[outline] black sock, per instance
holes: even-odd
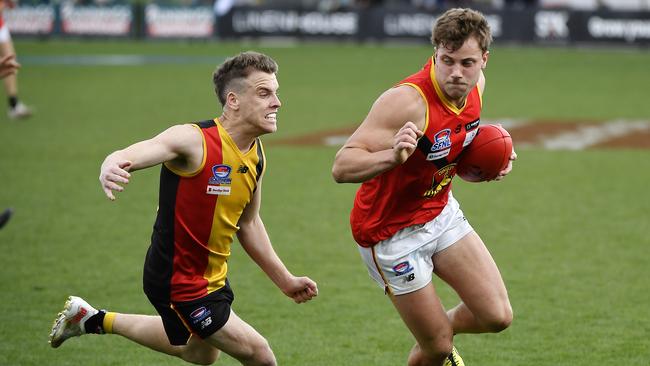
[[[12,108],[15,108],[18,103],[18,97],[16,96],[10,96],[8,99],[9,106]]]
[[[88,319],[84,324],[85,332],[88,333],[102,334],[105,333],[103,327],[103,321],[106,314],[106,310],[99,310],[99,312]]]

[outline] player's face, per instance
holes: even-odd
[[[435,58],[435,71],[436,81],[449,101],[458,105],[463,104],[466,97],[477,83],[479,79],[481,71],[487,65],[488,52],[483,53],[478,43],[474,37],[469,37],[459,49],[452,51],[444,47],[440,46],[436,49]]]
[[[246,88],[240,97],[241,103],[241,109],[244,119],[250,123],[254,129],[258,130],[259,134],[271,133],[276,131],[277,127],[277,113],[281,105],[278,95],[279,85],[275,75],[259,71],[255,71],[245,79]]]

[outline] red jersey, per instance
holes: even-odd
[[[238,221],[246,206],[251,202],[259,180],[264,170],[264,156],[261,141],[257,138],[249,151],[242,153],[216,118],[196,124],[203,136],[203,163],[197,171],[190,174],[178,171],[164,163],[161,169],[158,213],[144,267],[144,287],[148,296],[167,301],[188,301],[200,298],[223,287],[225,283],[233,238],[239,228]]]
[[[468,95],[465,104],[462,108],[458,108],[446,98],[436,81],[432,57],[421,70],[400,82],[396,86],[407,85],[415,88],[426,102],[427,107],[425,121],[424,135],[419,141],[416,151],[403,163],[363,183],[357,192],[350,219],[353,236],[359,245],[369,247],[392,236],[401,229],[413,225],[426,223],[439,215],[447,203],[452,180],[456,171],[456,160],[463,149],[472,141],[478,130],[482,100],[478,86],[474,87]]]

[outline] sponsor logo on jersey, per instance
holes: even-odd
[[[192,312],[190,315],[190,319],[191,318],[193,323],[195,324],[200,322],[207,318],[210,319],[209,316],[211,315],[211,311],[205,307],[200,307]]]
[[[478,119],[474,121],[466,124],[465,126],[465,130],[468,131],[469,131],[478,127],[480,123],[480,119]]]
[[[463,148],[469,145],[473,140],[477,134],[479,130],[480,129],[474,129],[474,130],[467,132],[463,143]]]
[[[446,186],[450,184],[456,172],[456,163],[452,163],[440,169],[433,175],[431,188],[424,192],[423,197],[428,198],[432,198],[443,190]]]
[[[230,195],[231,193],[231,186],[220,186],[208,185],[206,191],[207,194],[214,195]]]
[[[435,152],[451,148],[451,129],[445,129],[438,132],[434,135],[434,143],[432,144],[431,151]]]
[[[237,173],[241,173],[244,174],[248,172],[249,170],[250,169],[246,166],[242,164],[242,165],[239,166],[237,170]]]
[[[409,261],[405,261],[398,264],[393,267],[393,271],[395,272],[396,276],[400,276],[410,272],[413,271],[414,268],[411,266]]]
[[[449,155],[451,149],[447,149],[445,150],[437,152],[434,152],[427,154],[426,160],[429,161],[436,160],[440,159]]]
[[[212,170],[213,176],[209,180],[209,184],[217,185],[220,184],[231,184],[231,180],[230,176],[232,169],[229,165],[221,164],[212,166]]]

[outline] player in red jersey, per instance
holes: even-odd
[[[455,160],[464,148],[470,144],[478,130],[485,78],[482,71],[487,65],[491,35],[487,21],[481,13],[468,9],[450,9],[439,18],[433,28],[432,41],[435,47],[434,55],[421,70],[385,92],[376,100],[364,121],[336,155],[332,172],[336,182],[363,182],[357,193],[350,219],[353,234],[370,275],[388,294],[394,306],[417,341],[408,358],[408,365],[463,365],[462,360],[453,346],[453,335],[457,333],[498,332],[508,327],[512,320],[512,311],[504,283],[493,259],[480,238],[466,220],[451,192],[451,183],[455,173]],[[433,272],[458,292],[462,302],[446,312],[432,284]],[[512,163],[498,175],[500,180],[512,170]],[[511,160],[517,158],[513,150]]]
[[[169,354],[197,364],[213,364],[222,350],[245,365],[276,365],[275,357],[266,339],[230,309],[233,297],[227,277],[230,248],[235,234],[245,251],[280,289],[297,303],[309,301],[318,294],[316,283],[307,277],[297,277],[291,274],[274,251],[259,213],[261,202],[261,184],[264,171],[264,154],[259,136],[275,131],[280,101],[278,97],[277,64],[268,56],[253,52],[246,52],[227,60],[218,68],[213,77],[216,93],[223,107],[222,117],[197,123],[173,126],[152,139],[139,142],[109,155],[102,164],[99,180],[108,199],[115,200],[114,191],[121,192],[131,177],[131,172],[161,164],[159,207],[151,243],[145,263],[143,285],[147,296],[158,312],[159,316],[113,313],[95,309],[81,298],[71,296],[56,319],[50,334],[50,344],[56,348],[69,338],[89,333],[115,333],[157,351]]]

